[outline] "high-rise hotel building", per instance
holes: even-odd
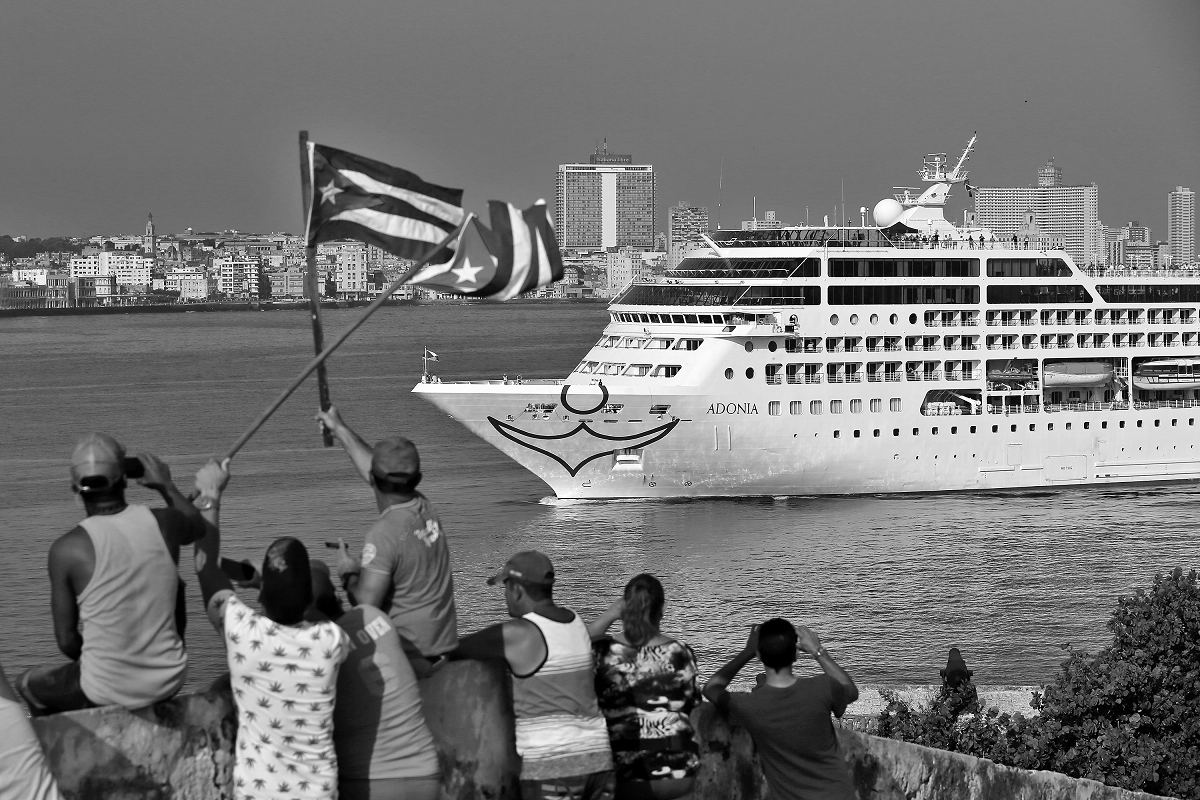
[[[1055,166],[1052,159],[1038,171],[1038,185],[1034,187],[980,187],[975,190],[975,208],[979,225],[988,228],[994,236],[1005,239],[1015,236],[1024,223],[1024,212],[1032,211],[1038,228],[1049,236],[1062,237],[1066,250],[1080,266],[1105,262],[1104,232],[1098,216],[1098,189],[1095,183],[1074,186],[1064,185],[1061,168]]]
[[[1186,265],[1195,261],[1195,192],[1186,187],[1179,186],[1168,194],[1168,239],[1173,265]]]
[[[656,220],[656,179],[652,165],[634,165],[632,155],[609,153],[606,143],[603,150],[597,149],[589,158],[589,163],[559,164],[556,180],[555,220],[560,249],[603,249],[626,246],[650,250],[654,247]]]

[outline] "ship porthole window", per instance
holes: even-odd
[[[892,314],[891,314],[889,319],[890,323],[894,325],[898,322],[898,315],[894,313]]]
[[[747,379],[752,379],[754,375],[754,368],[750,367],[746,369],[745,374]]]
[[[877,325],[879,321],[879,316],[876,314],[872,314],[870,318],[871,325]]]
[[[775,352],[778,346],[776,342],[772,340],[768,344],[768,350],[771,352]]]
[[[859,318],[857,314],[853,314],[850,318],[850,323],[853,325],[857,325],[859,322]]]
[[[837,314],[833,314],[830,318],[830,323],[833,325],[837,325],[839,322],[839,318]]]
[[[745,351],[749,353],[754,351],[754,345],[752,341],[747,341],[745,345]]]
[[[725,371],[725,379],[733,379],[734,375],[734,370],[731,368],[727,368]]]
[[[911,313],[909,317],[909,323],[912,324],[916,324],[917,320],[917,316],[915,313]]]

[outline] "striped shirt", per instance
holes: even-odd
[[[607,727],[596,700],[591,642],[586,627],[576,613],[569,623],[559,623],[532,612],[522,617],[538,627],[546,642],[547,656],[540,668],[528,676],[513,676],[513,699],[516,718],[516,746],[522,760],[521,780],[547,779],[589,774],[612,769],[612,759]]]

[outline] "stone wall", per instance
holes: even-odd
[[[135,714],[113,706],[43,718],[33,721],[61,790],[71,800],[229,800],[236,721],[231,698],[224,692],[182,696]],[[1017,770],[972,757],[879,738],[842,728],[839,733],[861,800],[1137,800],[1151,797],[1053,773]],[[463,662],[449,665],[421,684],[426,716],[438,744],[444,773],[443,799],[452,800],[516,798],[519,762],[514,745],[509,681],[497,665]],[[765,785],[747,732],[729,726],[709,704],[703,704],[694,715],[703,756],[695,800],[758,800],[765,796]]]

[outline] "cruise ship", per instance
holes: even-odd
[[[817,495],[992,490],[1200,479],[1200,273],[1192,270],[1079,267],[1058,242],[1039,236],[998,238],[985,228],[953,225],[942,213],[952,187],[965,183],[974,138],[952,168],[945,154],[927,155],[920,173],[926,189],[903,187],[874,207],[873,224],[849,225],[717,232],[657,283],[633,283],[610,303],[608,325],[574,370],[562,379],[442,381],[427,374],[413,390],[543,480],[559,498],[603,499]]]

